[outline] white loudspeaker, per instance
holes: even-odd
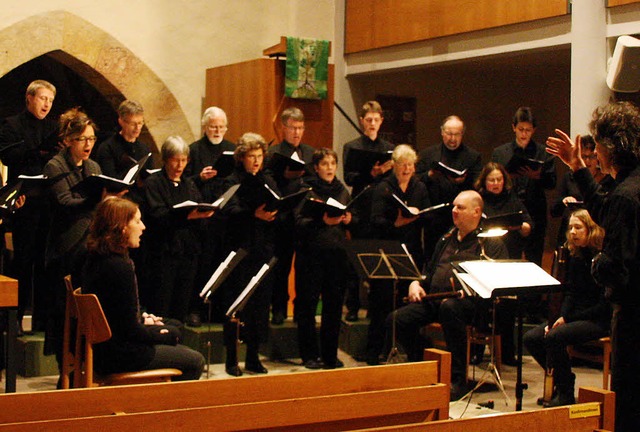
[[[610,59],[608,71],[606,79],[607,86],[612,90],[618,92],[632,93],[640,90],[640,39],[625,35],[618,37],[612,58]]]

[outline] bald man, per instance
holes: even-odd
[[[488,301],[480,301],[475,297],[451,298],[443,300],[422,301],[427,294],[452,291],[453,269],[452,262],[457,261],[480,259],[481,247],[477,237],[483,208],[483,200],[477,192],[468,190],[459,193],[453,201],[452,217],[454,225],[437,243],[431,260],[426,265],[424,273],[427,278],[423,281],[413,281],[409,288],[408,298],[410,303],[396,311],[396,328],[398,341],[407,353],[409,361],[421,361],[423,347],[420,341],[419,332],[422,327],[432,322],[441,322],[447,346],[452,355],[452,375],[451,400],[457,400],[466,393],[466,333],[465,326],[478,323],[478,319],[483,320],[487,317]],[[508,251],[500,239],[485,239],[485,254],[494,259],[508,259]],[[387,317],[388,336],[392,327],[393,313]]]

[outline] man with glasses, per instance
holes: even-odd
[[[118,123],[121,129],[119,132],[102,142],[94,153],[96,154],[95,160],[100,166],[103,174],[114,178],[123,179],[131,167],[139,160],[150,152],[149,148],[139,140],[144,124],[144,110],[140,103],[130,100],[125,100],[118,106]],[[144,201],[141,193],[142,181],[147,175],[145,170],[154,168],[153,157],[149,157],[136,183],[130,189],[126,197],[141,205]]]
[[[225,152],[233,152],[236,148],[235,144],[224,138],[228,128],[228,119],[225,111],[219,107],[211,106],[204,111],[201,120],[203,136],[190,145],[189,160],[183,174],[194,181],[202,196],[203,202],[213,202],[221,196],[224,192],[226,173],[219,171],[215,168],[220,158],[224,156]],[[204,220],[205,227],[201,247],[200,263],[197,267],[195,286],[202,289],[210,277],[212,272],[225,257],[221,256],[223,244],[223,236],[226,229],[226,221],[217,211],[213,216]],[[218,300],[219,292],[215,292],[210,300],[213,308],[213,321],[219,321],[223,319],[222,302]],[[202,311],[193,306],[186,323],[192,326],[200,326]],[[190,305],[196,305],[202,302],[197,296],[197,288]]]
[[[0,159],[8,168],[8,180],[13,181],[20,175],[41,175],[44,166],[59,150],[57,143],[57,122],[48,117],[56,94],[56,88],[49,82],[37,79],[29,84],[26,91],[26,108],[22,113],[5,119],[0,127]],[[48,230],[50,209],[47,196],[29,196],[22,208],[18,209],[12,221],[12,229],[14,249],[14,263],[19,285],[18,321],[21,322],[26,309],[33,303],[33,315],[32,326],[34,330],[43,330],[46,305],[43,300],[47,284],[44,275],[44,247]]]
[[[464,134],[466,129],[465,124],[459,116],[451,115],[445,118],[440,128],[442,141],[421,151],[416,168],[416,173],[427,186],[432,205],[451,203],[460,192],[471,189],[482,168],[481,156],[479,152],[463,143]],[[453,223],[450,212],[442,211],[433,215],[425,230],[424,236],[425,242],[425,256],[429,259],[438,240],[449,228]]]
[[[298,191],[302,183],[302,176],[313,175],[314,171],[312,163],[314,148],[301,142],[303,137],[305,128],[303,112],[299,108],[291,107],[284,110],[281,115],[281,120],[284,140],[278,144],[269,147],[265,164],[266,173],[273,177],[277,184],[280,193],[284,196]],[[287,315],[288,289],[288,281],[293,257],[295,240],[294,231],[295,222],[292,211],[280,215],[276,231],[275,253],[279,260],[274,270],[274,278],[272,304],[272,323],[278,325],[282,324]],[[306,165],[300,170],[290,168],[290,164],[280,165],[274,157],[275,152],[302,162]]]

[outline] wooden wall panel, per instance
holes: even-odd
[[[316,147],[332,147],[333,125],[334,77],[334,65],[329,66],[328,98],[322,101],[284,98],[284,61],[266,58],[253,60],[209,69],[206,72],[206,84],[204,108],[215,105],[225,110],[229,121],[229,127],[226,138],[234,143],[244,132],[256,132],[261,134],[268,142],[272,140],[277,143],[282,139],[282,133],[279,115],[282,110],[290,106],[297,106],[304,112],[306,127],[303,142]],[[274,130],[274,117],[276,118]]]
[[[640,3],[640,0],[607,0],[607,7],[612,7],[630,4],[635,3]]]
[[[369,0],[347,0],[346,7],[345,53],[351,53],[473,31],[568,14],[567,0],[530,0],[526,2],[519,0],[457,0],[451,1],[439,0]]]

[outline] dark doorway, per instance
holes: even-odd
[[[100,140],[112,134],[117,130],[117,115],[114,108],[100,92],[76,72],[50,55],[44,54],[15,68],[0,79],[0,118],[4,118],[21,112],[25,107],[25,91],[30,82],[37,79],[44,79],[55,85],[57,91],[55,101],[49,117],[56,120],[63,111],[75,106],[80,106],[99,126],[98,136]]]

